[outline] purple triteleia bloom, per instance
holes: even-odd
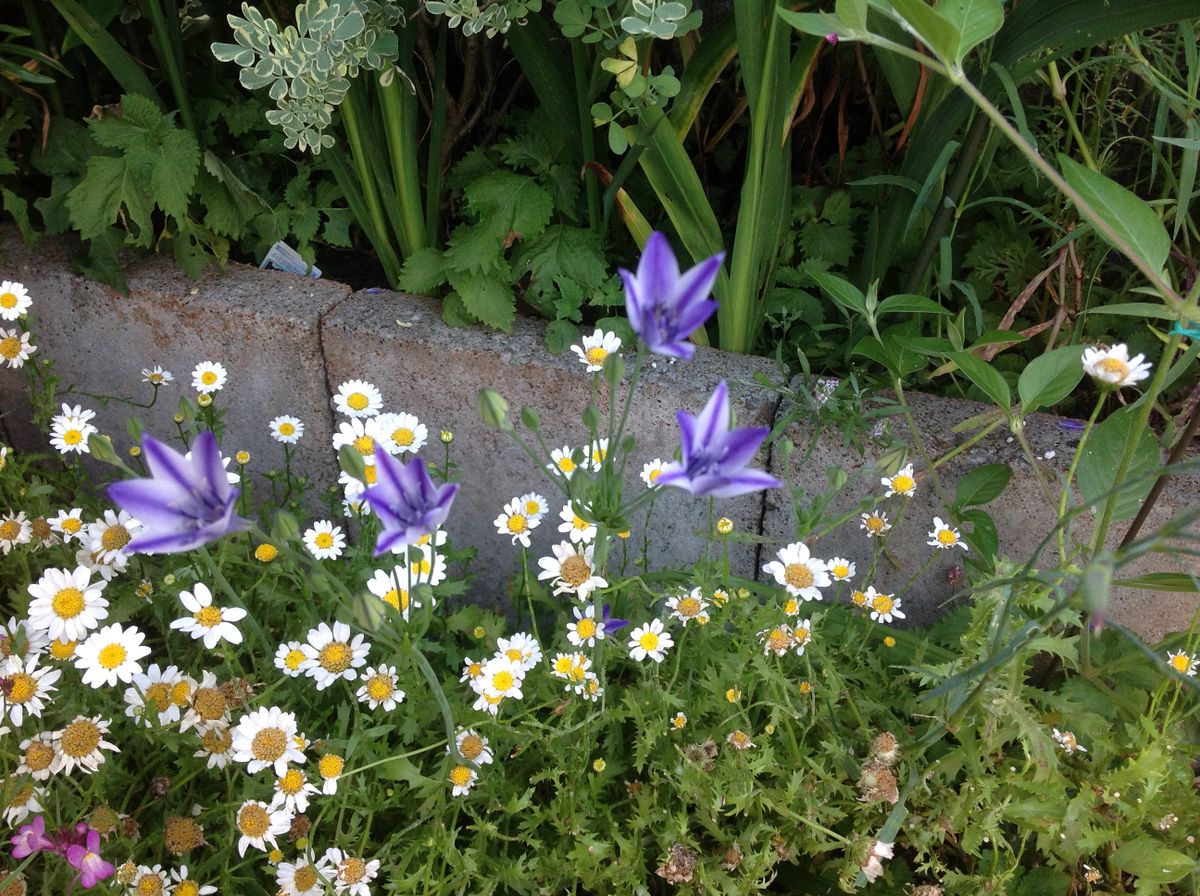
[[[14,859],[23,859],[37,852],[45,850],[52,850],[56,847],[54,841],[45,835],[45,817],[38,815],[32,822],[21,827],[16,835],[11,838],[13,849],[12,855]]]
[[[84,888],[90,888],[99,882],[112,876],[115,872],[114,865],[100,857],[100,834],[93,829],[88,831],[84,843],[71,845],[67,850],[66,859],[79,872],[78,880]]]
[[[618,269],[626,292],[626,311],[631,326],[645,345],[656,354],[687,360],[692,357],[695,348],[687,339],[718,307],[709,297],[725,253],[719,253],[699,263],[681,275],[676,260],[665,237],[658,231],[650,236],[639,262],[636,275],[624,269]]]
[[[436,530],[448,516],[450,506],[459,486],[454,483],[436,486],[429,475],[424,463],[419,457],[406,464],[393,458],[385,452],[376,452],[375,459],[377,474],[376,483],[362,493],[362,498],[366,500],[382,523],[383,529],[377,541],[374,556],[395,551],[416,543],[423,536]]]
[[[118,482],[109,486],[108,491],[113,501],[144,524],[145,530],[133,538],[125,549],[130,552],[153,553],[184,552],[219,539],[225,535],[248,527],[250,522],[233,514],[234,504],[240,491],[229,484],[215,437],[206,430],[194,441],[190,459],[148,435],[143,436],[143,454],[152,477]]]
[[[682,459],[665,466],[656,481],[656,485],[677,487],[697,496],[730,497],[767,488],[779,487],[782,483],[763,471],[750,469],[746,466],[770,431],[765,427],[729,428],[731,413],[727,384],[722,380],[698,417],[682,411],[677,412],[677,420],[681,431]]]
[[[602,626],[606,634],[612,633],[628,625],[628,620],[611,617],[611,605],[606,603],[603,607],[602,620]]]

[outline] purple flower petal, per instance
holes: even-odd
[[[376,452],[376,484],[365,490],[362,494],[384,526],[376,543],[375,556],[394,551],[415,543],[423,536],[436,530],[445,520],[458,487],[457,483],[435,486],[423,461],[416,457],[406,465],[383,452]]]
[[[687,339],[716,310],[717,304],[708,298],[724,257],[723,252],[704,260],[681,275],[676,260],[665,237],[660,232],[653,232],[647,242],[635,274],[623,269],[618,270],[626,292],[626,311],[631,326],[645,345],[653,352],[670,357],[691,359],[695,348]]]

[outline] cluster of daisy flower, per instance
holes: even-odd
[[[17,323],[17,328],[0,327],[0,360],[10,369],[21,368],[28,359],[37,351],[37,346],[30,344],[30,335],[25,326],[25,319],[32,304],[32,300],[25,286],[18,282],[5,280],[0,282],[0,322]]]

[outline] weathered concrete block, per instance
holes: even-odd
[[[337,481],[324,449],[330,441],[332,417],[319,337],[319,318],[350,293],[344,285],[232,264],[224,275],[211,274],[198,281],[188,278],[166,258],[134,258],[127,267],[129,296],[71,273],[66,241],[42,240],[33,250],[8,239],[4,259],[4,277],[23,281],[34,300],[32,326],[38,351],[31,360],[52,360],[62,401],[91,408],[98,413],[94,422],[121,453],[131,445],[125,422],[132,413],[143,421],[146,431],[166,442],[176,437],[173,416],[182,396],[196,397],[190,373],[201,360],[221,363],[229,378],[213,404],[224,412],[223,450],[230,455],[241,449],[251,452],[250,472],[282,467],[283,446],[271,439],[268,423],[276,414],[291,413],[303,420],[307,431],[294,451],[294,469],[310,471],[318,488]],[[0,370],[0,401],[11,440],[26,448],[51,452],[47,434],[30,428],[23,370]],[[176,381],[161,388],[153,409],[135,408],[97,396],[117,396],[145,404],[153,393],[140,371],[157,363],[172,371]],[[99,477],[112,477],[112,468],[96,467]]]
[[[945,507],[953,500],[955,483],[967,472],[987,463],[1007,463],[1014,473],[1005,493],[984,508],[997,523],[1001,555],[1023,564],[1056,525],[1059,485],[1065,476],[1078,441],[1079,428],[1058,417],[1035,413],[1026,423],[1025,434],[1039,465],[1043,483],[1007,427],[1001,427],[936,470],[941,489],[928,474],[903,416],[888,417],[891,433],[911,449],[908,453],[920,482],[913,499],[887,498],[881,506],[895,526],[887,535],[887,555],[880,557],[875,573],[864,581],[876,545],[859,526],[856,519],[810,545],[816,557],[842,556],[858,564],[857,580],[901,597],[908,624],[935,620],[957,589],[951,584],[952,574],[964,561],[960,549],[942,550],[927,545],[934,515],[950,521]],[[881,496],[886,492],[874,467],[883,452],[871,446],[861,455],[844,447],[840,434],[816,434],[812,425],[803,420],[789,430],[794,443],[805,446],[816,436],[812,456],[802,469],[786,468],[775,451],[771,473],[814,494],[825,488],[827,466],[840,465],[850,474],[851,484],[834,503],[833,512],[849,511],[865,496]],[[1138,591],[1116,587],[1108,614],[1151,640],[1186,627],[1200,603],[1200,595]],[[957,424],[989,411],[987,405],[917,394],[907,394],[916,426],[929,457],[935,460],[968,439],[972,432],[954,433]],[[1200,479],[1188,477],[1171,480],[1142,531],[1146,534],[1184,509],[1200,506]],[[786,542],[795,538],[795,519],[790,506],[779,492],[768,495],[763,533],[766,538]],[[1152,553],[1123,568],[1117,575],[1125,578],[1153,571],[1182,571],[1200,575],[1200,563]],[[1073,537],[1086,540],[1094,522],[1088,513],[1075,521]],[[1058,559],[1053,538],[1036,566],[1049,569]],[[1109,547],[1116,547],[1128,524],[1110,526]],[[928,560],[929,567],[912,579]]]
[[[454,432],[452,456],[461,487],[446,527],[458,543],[476,546],[474,597],[491,602],[503,593],[503,584],[519,570],[519,548],[497,533],[492,523],[508,500],[527,491],[541,492],[551,504],[551,513],[532,534],[531,566],[536,575],[536,557],[550,555],[550,546],[560,541],[557,514],[565,502],[545,472],[536,469],[508,437],[484,426],[477,410],[477,391],[491,387],[506,397],[514,422],[525,404],[538,411],[546,444],[551,448],[584,446],[588,434],[579,417],[592,395],[592,379],[573,353],[555,357],[546,352],[542,324],[519,319],[509,335],[477,328],[455,330],[442,323],[437,301],[381,291],[356,293],[323,320],[322,336],[331,385],[353,378],[368,379],[382,390],[385,410],[413,412],[429,427],[432,441],[440,429]],[[756,372],[774,369],[767,360],[699,349],[693,362],[669,364],[660,359],[644,370],[627,429],[638,441],[637,461],[627,471],[627,495],[645,488],[638,477],[643,461],[672,458],[679,445],[676,410],[698,413],[720,380],[729,382],[740,425],[771,425],[776,397],[750,384]],[[705,545],[699,534],[708,525],[708,502],[671,489],[657,499],[651,521],[651,568],[693,562]],[[757,532],[762,510],[761,494],[718,502],[718,513],[728,516],[741,532]],[[736,574],[753,575],[755,546],[743,544],[731,553]],[[629,546],[631,558],[641,556],[643,518],[636,518]]]

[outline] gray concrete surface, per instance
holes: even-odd
[[[230,264],[227,274],[190,281],[166,257],[134,260],[127,271],[132,294],[123,296],[71,273],[64,241],[45,240],[31,251],[5,230],[0,251],[0,276],[25,282],[35,300],[36,359],[54,361],[63,401],[93,407],[100,427],[122,451],[128,448],[124,406],[84,395],[99,383],[110,394],[149,399],[140,370],[159,362],[176,374],[152,411],[136,410],[151,432],[169,435],[179,396],[191,395],[190,370],[202,359],[222,362],[230,380],[217,402],[226,412],[225,453],[250,450],[252,472],[278,467],[283,449],[270,438],[267,423],[276,414],[294,413],[307,427],[295,461],[321,488],[336,481],[337,465],[330,439],[336,424],[328,398],[344,379],[364,378],[381,388],[385,410],[414,412],[431,431],[424,457],[440,463],[439,430],[452,430],[462,489],[447,526],[458,543],[477,547],[472,598],[495,605],[518,566],[518,552],[492,525],[506,500],[531,489],[550,498],[551,515],[533,535],[532,557],[544,555],[558,538],[556,515],[561,503],[548,480],[535,473],[510,440],[480,422],[475,395],[486,386],[505,395],[515,421],[523,404],[538,410],[548,446],[581,445],[586,434],[579,415],[590,396],[591,379],[573,354],[549,356],[540,323],[519,319],[512,334],[446,327],[434,300],[384,291],[351,293],[342,285]],[[774,393],[750,385],[756,373],[777,374],[771,362],[701,348],[692,363],[658,363],[646,372],[629,420],[639,459],[671,458],[678,444],[675,410],[699,411],[719,379],[733,388],[739,425],[767,425],[786,411]],[[948,517],[931,479],[925,478],[890,537],[888,554],[872,577],[879,587],[898,591],[911,623],[931,620],[952,592],[947,576],[959,558],[925,545],[933,516]],[[999,526],[1002,554],[1023,560],[1054,523],[1054,498],[1040,487],[1017,445],[1003,429],[945,466],[943,491],[950,494],[959,475],[984,462],[1010,463],[1015,474],[1007,492],[988,508]],[[805,467],[785,469],[778,450],[758,462],[789,482],[814,491],[823,487],[828,464],[841,464],[854,480],[833,506],[847,511],[866,495],[881,495],[874,448],[862,456],[846,449],[837,433],[823,433]],[[651,523],[652,567],[691,562],[702,548],[709,503],[675,492],[658,500]],[[1200,596],[1115,590],[1111,614],[1151,639],[1188,625]],[[779,545],[795,539],[794,515],[782,491],[719,502],[716,513],[733,518],[739,532],[761,533]],[[933,456],[958,444],[953,425],[986,410],[973,403],[911,395],[917,426]],[[22,372],[0,370],[0,406],[5,437],[19,448],[48,450],[46,435],[30,428]],[[1053,417],[1037,415],[1027,433],[1050,478],[1064,474],[1077,435]],[[816,557],[844,556],[858,563],[860,579],[870,565],[871,545],[854,522],[812,544]],[[1172,483],[1147,529],[1179,509],[1200,505],[1200,486],[1194,478]],[[734,572],[752,576],[773,554],[746,544],[733,552]],[[1123,574],[1178,568],[1153,555]],[[789,433],[803,446],[816,434],[807,418]],[[639,555],[641,519],[635,517],[631,556]],[[893,417],[892,431],[901,442],[912,442],[902,423]],[[640,489],[640,461],[629,469],[629,488]],[[911,574],[933,555],[933,564],[906,589]],[[895,523],[900,504],[889,498],[889,513]],[[925,465],[913,454],[919,477]]]

